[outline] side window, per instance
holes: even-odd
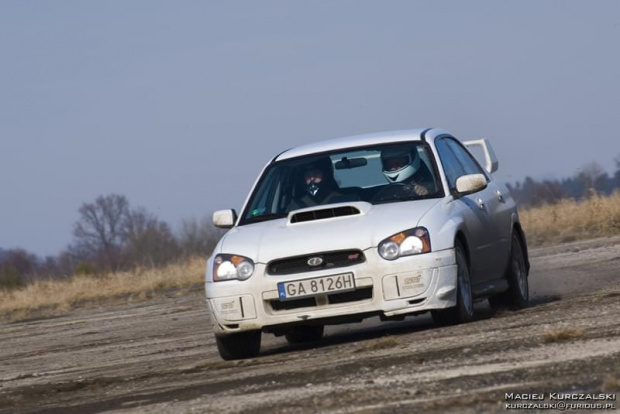
[[[449,148],[453,151],[457,158],[460,162],[464,169],[466,174],[482,174],[486,176],[484,172],[477,162],[468,151],[455,141],[451,139],[446,139]]]
[[[449,148],[447,139],[441,138],[435,142],[436,147],[443,166],[450,189],[454,189],[456,185],[456,180],[461,176],[466,175],[465,169],[459,161],[453,151]]]

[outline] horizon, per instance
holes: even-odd
[[[515,186],[518,184],[523,184],[527,178],[532,178],[535,182],[542,183],[549,181],[554,182],[559,182],[576,177],[581,170],[581,167],[576,169],[576,173],[570,176],[556,178],[542,177],[537,178],[528,176],[521,178],[523,179],[510,182],[503,182],[510,186]],[[55,253],[45,254],[41,254],[21,246],[11,246],[9,247],[0,245],[0,254],[11,250],[23,249],[29,253],[35,254],[40,259],[44,259],[49,256],[55,256],[70,247],[70,241],[65,246],[61,248]],[[185,217],[179,218],[177,225],[170,225],[173,234],[177,235],[183,220],[190,220],[194,219],[199,221],[208,220],[211,224],[211,215],[213,211],[207,213],[202,217]],[[144,208],[149,212],[151,212],[147,206],[135,205],[131,203],[131,198],[127,196],[131,208]],[[606,174],[610,177],[612,177],[616,171],[620,171],[620,167],[615,171],[608,171],[604,170],[602,174]],[[77,212],[79,206],[76,210],[76,220],[71,225],[71,230],[78,220],[79,216]],[[232,207],[239,213],[242,208],[242,204],[238,207]],[[100,194],[100,196],[105,196],[117,193],[111,193],[109,194]],[[90,202],[94,202],[94,198],[93,200],[85,200],[84,203]],[[169,226],[170,223],[164,220]],[[482,161],[476,157],[480,163]],[[247,189],[249,194],[251,189]]]

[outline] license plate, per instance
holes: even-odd
[[[279,300],[284,300],[302,297],[322,295],[328,293],[350,291],[355,289],[355,282],[353,273],[346,273],[337,275],[313,278],[289,282],[282,282],[278,283]]]

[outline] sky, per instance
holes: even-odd
[[[240,208],[263,165],[285,149],[320,140],[356,134],[432,126],[447,129],[461,139],[490,138],[501,164],[496,177],[509,183],[525,178],[564,178],[575,174],[582,165],[595,161],[612,173],[620,148],[617,120],[620,114],[620,1],[367,1],[323,0],[311,1],[157,1],[153,0],[59,1],[6,0],[0,3],[0,248],[24,248],[39,255],[56,255],[72,241],[72,231],[81,204],[110,193],[125,194],[133,206],[142,206],[177,228],[185,218],[209,216],[214,209]]]

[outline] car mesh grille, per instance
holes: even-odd
[[[270,301],[271,306],[274,311],[290,310],[309,307],[316,307],[317,305],[316,298],[310,297],[311,298],[306,298],[288,301]]]
[[[371,286],[366,288],[362,288],[352,291],[348,292],[338,293],[328,295],[328,304],[338,304],[343,303],[354,302],[368,299],[372,299],[373,289]]]
[[[365,300],[372,299],[373,295],[373,286],[360,288],[349,292],[336,293],[327,295],[327,304],[331,305],[362,301]],[[311,297],[307,298],[304,298],[286,301],[273,300],[269,302],[273,311],[283,311],[296,309],[317,307],[318,305],[317,301],[315,297]]]
[[[276,260],[269,263],[267,267],[268,274],[273,275],[285,275],[315,271],[343,267],[364,262],[366,258],[361,250],[346,250],[344,251],[339,251],[319,253]],[[314,258],[320,258],[322,263],[312,267],[307,261]]]

